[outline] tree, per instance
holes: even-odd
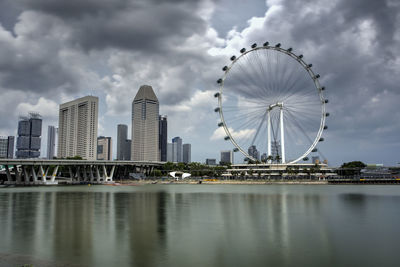
[[[343,163],[338,171],[339,176],[340,175],[351,176],[360,175],[362,169],[366,167],[366,166],[367,165],[360,161],[353,161],[351,162]]]

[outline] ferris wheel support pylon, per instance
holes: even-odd
[[[281,139],[281,151],[282,157],[281,161],[283,165],[285,162],[285,144],[284,139],[285,141],[284,134],[284,130],[283,113],[283,103],[280,107],[280,121]]]

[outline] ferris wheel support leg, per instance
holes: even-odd
[[[285,148],[284,137],[284,133],[283,116],[283,109],[281,106],[280,113],[280,124],[281,130],[280,128],[281,132],[281,155],[282,153],[281,159],[282,163],[285,163]]]
[[[270,110],[268,110],[267,115],[267,139],[268,137],[267,144],[267,153],[268,163],[271,163],[270,157],[271,155],[271,125]]]

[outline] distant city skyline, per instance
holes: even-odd
[[[213,111],[217,104],[213,96],[218,89],[216,82],[223,75],[222,67],[231,63],[230,56],[239,55],[242,48],[248,49],[254,43],[260,45],[267,41],[273,44],[280,43],[286,49],[291,47],[296,54],[301,54],[321,76],[320,81],[326,88],[326,95],[329,100],[328,111],[331,115],[327,122],[328,128],[323,134],[324,142],[318,145],[318,151],[334,166],[354,160],[360,160],[366,163],[398,164],[400,151],[398,113],[400,75],[398,46],[400,33],[398,18],[400,7],[396,1],[350,1],[332,0],[328,4],[313,0],[306,3],[302,1],[210,1],[206,0],[177,2],[167,0],[161,5],[156,1],[142,1],[137,5],[131,0],[108,6],[101,1],[75,1],[73,10],[69,1],[0,1],[0,42],[2,46],[2,60],[0,70],[0,94],[7,99],[0,107],[0,136],[17,136],[17,118],[32,111],[43,115],[40,157],[46,157],[47,125],[58,126],[58,108],[60,104],[88,95],[98,96],[98,136],[109,136],[117,141],[116,128],[118,124],[126,124],[131,134],[131,102],[138,88],[144,84],[151,84],[159,101],[159,113],[168,115],[168,137],[180,136],[192,146],[192,161],[203,162],[207,158],[219,159],[221,150],[230,150],[234,148],[217,126],[219,119]],[[235,162],[242,162],[241,152],[235,154]],[[112,152],[116,158],[116,141]],[[261,154],[265,153],[264,149],[257,147]]]

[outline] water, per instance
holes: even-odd
[[[0,189],[0,266],[14,266],[31,263],[35,266],[337,266],[400,266],[400,186],[284,185],[148,185],[144,186],[90,186],[11,188]]]

